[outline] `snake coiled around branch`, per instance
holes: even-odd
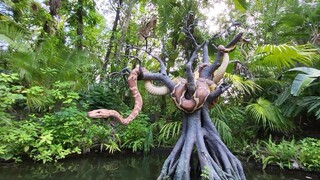
[[[222,61],[220,66],[213,74],[212,80],[202,78],[198,78],[201,71],[206,65],[200,65],[198,69],[194,74],[195,82],[196,80],[196,90],[191,99],[186,99],[185,94],[187,90],[187,80],[180,77],[174,80],[175,84],[173,91],[171,93],[166,86],[155,86],[150,80],[145,80],[145,87],[148,92],[154,95],[163,95],[170,94],[177,107],[187,113],[192,113],[196,110],[202,107],[211,91],[215,90],[218,84],[223,77],[229,63],[229,57],[228,53],[236,47],[234,46],[227,48],[223,47],[225,46],[219,45],[217,49],[223,53]],[[214,101],[208,105],[211,107],[217,103],[218,99],[217,97]]]

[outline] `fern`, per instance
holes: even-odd
[[[216,105],[211,109],[209,113],[210,113],[210,117],[212,117],[212,121],[217,129],[221,137],[227,145],[231,143],[233,138],[232,137],[231,129],[228,125],[227,122],[228,122],[226,114],[225,114],[220,105]]]
[[[171,122],[166,124],[161,128],[160,133],[160,138],[167,139],[174,137],[176,137],[181,133],[181,129],[182,123],[181,121],[177,121],[175,122]]]
[[[108,143],[103,145],[107,148],[105,149],[109,151],[108,152],[112,154],[116,151],[121,151],[117,143],[113,141],[111,141]]]

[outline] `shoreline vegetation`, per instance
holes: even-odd
[[[171,152],[173,147],[160,147],[158,148],[152,148],[150,152],[146,154],[142,151],[133,152],[129,149],[125,149],[119,152],[111,154],[106,151],[101,152],[97,149],[92,151],[85,154],[71,154],[60,160],[56,162],[46,162],[53,165],[57,163],[63,163],[68,161],[72,161],[79,158],[88,158],[92,157],[107,158],[115,158],[120,157],[122,158],[128,156],[128,157],[135,156],[163,155],[167,155]],[[251,168],[266,173],[273,171],[273,174],[275,174],[274,171],[285,174],[292,174],[290,175],[298,174],[300,178],[302,176],[308,179],[315,179],[320,177],[319,171],[302,169],[290,169],[287,167],[281,167],[275,164],[270,164],[263,168],[263,164],[253,159],[248,159],[248,157],[237,154],[235,154],[241,161],[245,169]],[[7,167],[19,165],[25,163],[36,163],[35,161],[26,156],[24,156],[22,161],[17,164],[14,160],[8,161],[0,160],[0,166],[4,166]],[[36,162],[38,165],[44,164],[41,162]]]
[[[145,110],[131,123],[127,126],[122,126],[111,120],[88,119],[85,108],[95,109],[99,102],[104,102],[106,107],[115,105],[111,102],[116,101],[113,94],[105,93],[100,101],[89,99],[93,97],[70,91],[71,84],[67,82],[55,82],[55,89],[45,91],[42,86],[34,86],[23,90],[14,83],[18,78],[16,74],[7,75],[1,74],[0,79],[6,88],[2,103],[2,118],[0,132],[0,159],[20,162],[23,156],[44,163],[55,162],[75,154],[85,154],[93,150],[113,154],[128,148],[133,152],[148,152],[155,148],[173,146],[181,133],[181,122],[172,119],[181,119],[182,113],[175,108],[173,104],[168,104],[166,111],[170,114],[161,116],[157,113],[149,113],[157,109]],[[238,128],[244,125],[245,114],[235,107],[226,107],[225,111],[233,113],[222,113],[222,106],[215,106],[209,114],[220,114],[218,118],[229,119],[233,122],[229,125],[223,124],[219,121],[213,120],[222,138],[232,152],[251,160],[255,160],[264,169],[270,165],[276,165],[283,169],[315,170],[319,172],[320,166],[320,140],[316,138],[307,138],[306,134],[294,137],[294,132],[285,134],[270,132],[268,137],[264,136],[257,138],[256,128]],[[49,105],[44,107],[48,111],[38,114],[32,113],[21,108],[28,104],[30,96],[42,98],[45,92]],[[122,102],[117,105],[119,112],[131,113],[129,106]],[[100,93],[100,86],[90,92],[94,94]],[[264,126],[259,126],[262,131]]]
[[[184,76],[188,70],[187,91],[183,89],[180,100],[193,99],[196,104],[192,109],[206,107],[207,103],[199,105],[194,96],[196,82],[205,76],[209,78],[216,76],[214,72],[225,61],[224,75],[220,82],[210,82],[210,91],[225,92],[218,98],[213,94],[207,96],[206,100],[214,99],[218,103],[211,104],[205,117],[206,123],[212,121],[211,131],[217,132],[228,149],[246,161],[253,161],[262,169],[277,167],[281,169],[307,170],[320,172],[320,7],[319,0],[293,0],[287,1],[271,0],[257,1],[235,0],[209,1],[153,0],[133,1],[115,0],[111,1],[79,0],[6,0],[0,2],[0,163],[23,163],[25,159],[39,163],[48,164],[96,152],[102,152],[110,155],[128,151],[134,153],[146,153],[154,151],[158,148],[174,146],[183,130],[183,113],[176,105],[180,106],[177,98],[173,100],[170,95],[160,96],[153,95],[148,92],[142,79],[147,80],[154,79],[153,84],[156,88],[165,85],[174,90],[184,84],[181,80],[176,84],[168,80]],[[129,116],[135,104],[127,82],[128,74],[138,65],[154,76],[137,77],[137,89],[141,95],[143,102],[139,115],[126,126],[121,125],[111,118],[101,119],[88,118],[87,112],[102,108],[119,112],[124,118]],[[227,45],[239,32],[243,38],[232,52],[219,45]],[[213,7],[224,8],[223,14],[211,14]],[[195,122],[196,131],[203,135],[199,121]],[[191,141],[185,141],[188,146],[188,156],[192,153]],[[217,147],[209,143],[202,143],[200,148]],[[208,23],[215,25],[219,30],[212,32]],[[203,178],[209,178],[207,169],[203,169]],[[161,78],[166,73],[167,84]],[[176,163],[169,163],[173,170]],[[210,135],[199,140],[210,139]],[[195,133],[189,133],[190,138]]]

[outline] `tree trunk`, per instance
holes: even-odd
[[[222,141],[215,127],[210,119],[207,106],[205,105],[204,107],[191,114],[184,113],[182,133],[179,139],[171,153],[165,162],[163,166],[158,180],[169,178],[179,180],[187,180],[191,179],[190,172],[190,167],[192,167],[191,161],[191,157],[194,147],[195,146],[200,165],[202,179],[226,179],[246,179],[240,162],[229,150]]]
[[[113,45],[115,37],[115,33],[117,29],[118,24],[120,19],[120,12],[123,1],[124,0],[119,0],[118,3],[117,9],[116,10],[116,14],[114,22],[112,29],[112,33],[109,41],[109,45],[107,49],[107,53],[106,53],[103,65],[103,67],[106,71],[107,69],[107,67],[109,62],[112,49],[113,49]]]
[[[132,10],[136,1],[130,1],[127,8],[125,12],[125,17],[123,23],[121,27],[121,35],[118,41],[118,45],[116,49],[116,59],[119,60],[121,59],[121,50],[123,50],[124,44],[123,44],[125,40],[126,35],[129,25],[131,18]]]
[[[77,17],[77,24],[78,22],[77,31],[77,37],[76,46],[78,50],[82,50],[83,48],[83,0],[78,0]]]

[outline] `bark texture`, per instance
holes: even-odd
[[[209,179],[223,180],[236,179],[246,179],[243,170],[241,163],[229,150],[222,141],[209,116],[207,106],[204,106],[203,108],[191,114],[184,114],[182,134],[171,153],[164,163],[160,174],[157,180],[167,179],[187,180],[193,178],[198,178],[198,177],[191,177],[191,157],[195,146],[201,172],[195,173],[199,177],[199,173]]]

